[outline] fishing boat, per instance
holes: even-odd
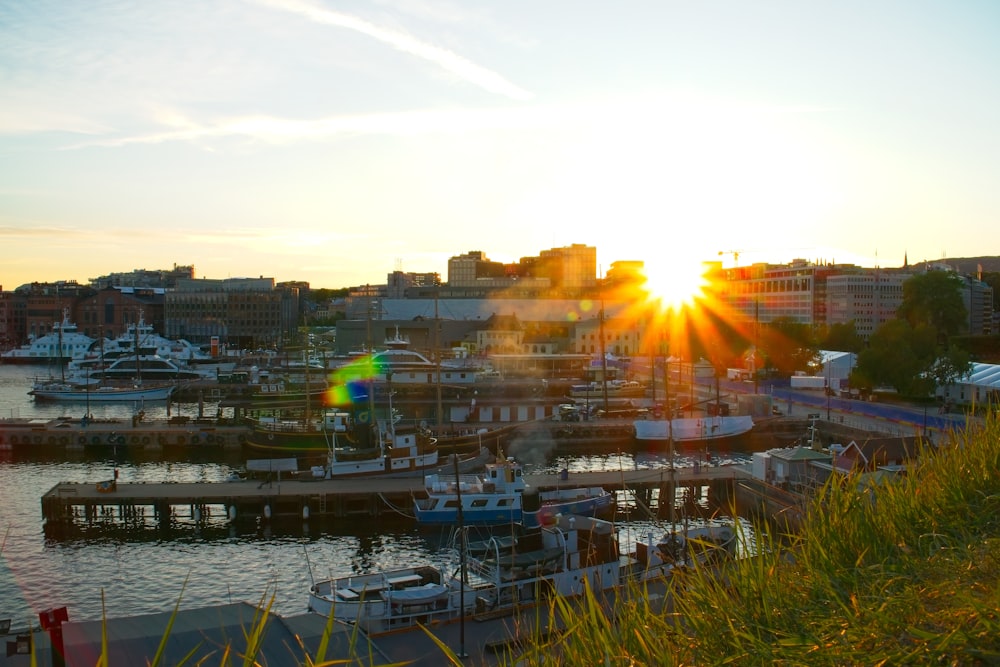
[[[754,423],[751,415],[717,415],[701,417],[675,417],[671,419],[640,419],[633,422],[636,441],[663,444],[671,442],[676,444],[705,443],[719,444],[737,440],[751,432]]]
[[[541,603],[550,595],[568,597],[580,595],[587,589],[598,592],[617,588],[624,581],[615,525],[598,518],[561,515],[557,520],[519,537],[516,543],[491,541],[480,555],[460,554],[465,567],[458,567],[453,574],[434,566],[412,566],[365,574],[354,574],[313,582],[309,588],[308,607],[310,611],[358,626],[371,635],[455,621],[467,615],[474,619],[497,617]]]
[[[332,479],[346,477],[420,474],[439,465],[439,456],[435,441],[427,432],[414,429],[396,429],[396,418],[378,419],[370,424],[362,414],[362,419],[355,419],[345,412],[333,415],[335,425],[323,433],[327,443],[327,455],[325,464],[311,467],[310,472],[314,478]]]
[[[423,496],[414,497],[414,510],[417,523],[458,525],[460,510],[464,525],[500,525],[520,523],[529,528],[534,528],[549,522],[561,513],[594,516],[610,508],[612,503],[612,495],[601,487],[563,488],[538,492],[529,496],[537,495],[539,506],[534,510],[526,510],[524,496],[529,487],[524,480],[523,467],[511,457],[486,464],[484,473],[475,475],[433,474],[424,476]]]

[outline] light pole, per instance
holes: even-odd
[[[830,371],[830,359],[828,354],[824,361],[826,368],[826,378],[825,387],[827,407],[827,421],[831,421],[831,392],[832,394]]]

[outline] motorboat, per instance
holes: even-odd
[[[0,354],[0,362],[7,364],[29,364],[62,363],[82,357],[96,340],[80,332],[76,324],[69,321],[69,310],[64,308],[62,321],[54,323],[52,331],[41,336],[30,338],[28,343]]]
[[[235,367],[235,362],[222,362],[185,339],[171,340],[155,332],[153,326],[145,321],[141,310],[138,322],[128,324],[124,332],[115,338],[95,340],[84,355],[71,361],[69,367],[70,373],[89,373],[112,365],[115,361],[138,354],[142,356],[158,356],[183,366],[197,366],[204,370],[230,371]]]
[[[408,628],[455,621],[465,616],[483,619],[511,613],[543,602],[548,595],[568,597],[581,595],[588,589],[596,593],[618,587],[624,581],[615,525],[601,519],[561,514],[555,521],[523,535],[514,543],[492,539],[478,555],[459,554],[467,567],[457,567],[453,574],[432,565],[411,566],[364,574],[350,574],[311,583],[308,596],[308,610],[351,624],[356,624],[371,636]]]
[[[484,472],[476,475],[434,474],[425,476],[422,496],[414,497],[414,511],[418,523],[458,525],[484,525],[522,524],[528,528],[535,528],[552,521],[558,514],[596,515],[608,510],[612,504],[612,494],[601,487],[560,488],[527,494],[533,499],[537,495],[538,509],[530,510],[525,507],[525,496],[528,486],[524,480],[523,467],[511,457],[486,464]]]
[[[107,380],[132,380],[137,379],[158,381],[163,380],[186,380],[213,379],[216,375],[212,372],[201,371],[182,365],[176,361],[156,355],[130,354],[119,358],[105,368],[98,368],[85,373],[84,378],[97,378]]]
[[[410,341],[400,335],[397,327],[395,336],[385,339],[385,349],[363,356],[357,357],[334,370],[339,382],[366,381],[398,385],[434,385],[438,383],[448,386],[471,385],[477,382],[478,374],[475,369],[459,365],[438,364],[417,351],[409,349]]]

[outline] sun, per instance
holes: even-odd
[[[703,295],[708,282],[705,277],[705,267],[703,263],[691,260],[676,259],[654,263],[646,262],[644,269],[646,280],[644,287],[651,299],[659,301],[665,309],[678,310],[693,305],[695,301]]]

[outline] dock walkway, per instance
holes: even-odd
[[[277,472],[270,481],[248,480],[182,483],[119,483],[113,480],[99,480],[95,482],[60,482],[41,497],[43,521],[54,526],[93,525],[103,522],[144,525],[151,517],[155,525],[166,527],[177,521],[189,521],[196,524],[220,517],[228,521],[243,519],[267,520],[281,518],[321,519],[364,516],[373,517],[411,511],[413,495],[422,491],[423,475],[403,478],[284,479]],[[531,491],[570,487],[600,486],[610,490],[628,490],[648,500],[655,491],[670,493],[671,469],[641,469],[610,472],[577,472],[566,476],[555,474],[524,476]],[[731,488],[735,478],[749,474],[749,464],[676,469],[674,482],[677,486],[694,487],[706,486]]]
[[[250,429],[245,425],[222,422],[212,419],[196,419],[177,417],[167,420],[119,419],[94,419],[89,421],[66,417],[53,419],[29,418],[9,418],[0,420],[0,448],[9,449],[40,447],[75,449],[90,447],[124,447],[148,449],[167,447],[193,447],[216,446],[228,448],[239,448],[246,442]]]

